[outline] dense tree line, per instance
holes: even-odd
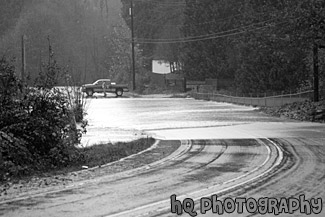
[[[43,65],[47,63],[51,52],[48,48],[50,45],[57,61],[73,79],[75,83],[89,82],[99,78],[107,77],[114,79],[118,82],[126,82],[129,80],[130,50],[129,41],[125,41],[125,38],[129,38],[129,31],[125,24],[124,20],[120,18],[119,11],[121,4],[119,0],[86,0],[82,1],[78,0],[71,0],[67,1],[61,0],[6,0],[0,2],[0,56],[12,57],[16,58],[15,65],[19,70],[21,66],[21,41],[22,35],[25,35],[26,57],[26,65],[31,84],[38,75],[40,71],[44,70]],[[64,78],[60,83],[65,83]]]
[[[313,47],[319,47],[320,72],[323,78],[324,49],[320,49],[324,43],[324,0],[304,0],[299,2],[292,0],[207,0],[203,1],[191,0],[152,0],[148,1],[133,0],[134,27],[136,47],[137,81],[141,83],[147,82],[148,74],[151,70],[151,59],[161,59],[181,63],[188,80],[203,80],[209,78],[234,81],[230,88],[243,92],[283,91],[311,85],[313,76]],[[19,70],[21,61],[21,36],[26,35],[26,59],[27,69],[32,82],[43,69],[48,60],[50,52],[49,44],[58,62],[77,83],[89,82],[101,77],[110,77],[119,82],[126,82],[131,80],[130,34],[131,22],[129,11],[132,0],[73,0],[69,1],[57,0],[6,0],[0,2],[0,55],[16,57],[15,65]]]
[[[136,40],[144,55],[148,58],[159,56],[167,60],[181,61],[188,80],[202,80],[210,78],[233,81],[227,88],[241,92],[289,91],[304,87],[312,87],[313,74],[313,46],[322,47],[325,43],[325,2],[320,0],[304,0],[299,2],[292,0],[243,0],[239,1],[231,0],[202,0],[146,1],[134,0],[134,14],[135,20],[134,24]],[[128,13],[131,0],[123,0],[124,6],[124,17],[130,27],[130,19]],[[319,62],[321,77],[323,77],[324,50],[319,49]]]
[[[183,30],[186,36],[210,34],[214,35],[211,40],[191,42],[185,44],[183,58],[185,69],[189,77],[200,78],[223,78],[235,80],[234,87],[238,90],[245,92],[279,91],[292,90],[301,87],[302,83],[308,80],[312,71],[310,66],[312,49],[315,43],[322,43],[324,38],[324,6],[324,1],[302,1],[298,2],[289,0],[269,1],[232,1],[226,0],[212,1],[199,1],[187,0],[186,16]]]

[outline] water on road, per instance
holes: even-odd
[[[158,136],[159,132],[174,130],[172,131],[208,127],[220,127],[238,125],[242,125],[255,122],[278,122],[281,120],[257,112],[255,108],[251,107],[246,107],[223,103],[201,101],[192,99],[176,98],[99,98],[95,99],[88,99],[87,104],[87,114],[86,118],[89,122],[88,131],[83,137],[82,142],[83,145],[92,145],[98,143],[124,141],[128,141],[149,135]]]

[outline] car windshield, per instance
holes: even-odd
[[[97,85],[102,85],[105,81],[105,83],[109,83],[111,81],[109,80],[100,80],[96,81],[92,84]]]
[[[97,81],[93,84],[97,85],[101,85],[102,83],[102,81]]]

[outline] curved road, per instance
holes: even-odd
[[[209,210],[205,215],[201,215],[199,202],[201,197],[210,197],[213,193],[222,199],[227,197],[231,198],[242,197],[259,199],[265,197],[286,198],[293,197],[298,198],[303,194],[307,199],[314,198],[322,198],[325,204],[325,125],[308,123],[290,122],[278,119],[270,119],[244,107],[242,115],[238,114],[240,107],[222,104],[223,112],[233,112],[237,114],[226,114],[230,117],[217,126],[176,126],[177,130],[164,126],[154,129],[150,126],[137,129],[153,135],[157,138],[178,140],[182,142],[177,150],[166,158],[138,168],[95,178],[88,182],[82,182],[77,185],[53,192],[46,192],[20,200],[16,199],[10,202],[0,202],[0,212],[5,216],[107,216],[178,216],[170,213],[170,196],[176,194],[178,200],[182,201],[186,198],[192,198],[195,203],[195,210],[199,216],[216,216]],[[260,214],[249,213],[245,210],[240,216],[259,216]],[[200,105],[221,106],[217,103],[200,102]],[[197,102],[188,101],[193,104],[202,111],[202,107],[198,106]],[[210,119],[214,112],[208,107]],[[234,213],[225,216],[237,216],[240,214]],[[300,216],[300,212],[295,212],[293,216]],[[324,211],[318,216],[324,216]],[[230,106],[228,110],[223,106]],[[190,216],[184,212],[183,216]]]

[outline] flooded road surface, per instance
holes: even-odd
[[[192,99],[145,99],[111,98],[107,99],[92,99],[88,109],[89,131],[85,138],[90,144],[102,141],[126,140],[148,135],[160,139],[153,148],[154,152],[149,151],[117,163],[132,166],[127,169],[111,173],[105,173],[113,164],[87,172],[92,174],[88,180],[84,180],[52,190],[46,190],[33,194],[0,200],[0,215],[8,217],[29,216],[37,217],[52,216],[86,217],[90,216],[113,217],[134,217],[179,216],[171,212],[171,196],[176,195],[178,209],[187,197],[192,203],[186,203],[190,209],[182,210],[183,216],[221,216],[207,209],[205,215],[201,208],[207,205],[212,195],[217,195],[222,202],[228,200],[228,206],[221,206],[224,216],[260,216],[267,208],[266,216],[319,216],[325,216],[325,132],[325,124],[291,121],[270,117],[256,111],[252,108],[214,102],[196,101]],[[137,161],[163,154],[159,149],[166,146],[177,147],[175,151],[158,160],[136,167]],[[231,202],[237,199],[247,199],[248,206],[239,213],[238,206],[234,207]],[[297,203],[289,205],[289,198]],[[201,204],[203,198],[207,203]]]
[[[92,145],[98,143],[105,142],[128,141],[149,135],[155,136],[159,131],[165,131],[179,129],[179,130],[195,128],[210,127],[216,127],[238,125],[243,125],[248,123],[263,122],[279,122],[279,119],[273,118],[257,112],[253,107],[248,107],[212,102],[200,101],[192,99],[166,98],[99,98],[97,99],[88,99],[86,106],[88,115],[85,117],[89,121],[88,132],[84,136],[82,141],[83,145]]]

